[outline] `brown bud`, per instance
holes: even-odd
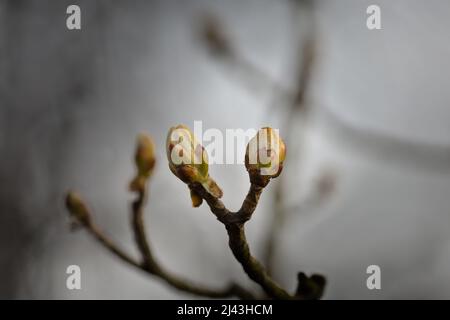
[[[149,135],[142,133],[138,135],[135,154],[135,162],[137,170],[136,177],[131,181],[130,186],[130,190],[135,191],[139,191],[143,189],[147,180],[151,175],[153,171],[156,162],[155,157],[155,147],[153,141]]]
[[[190,194],[192,202],[192,206],[195,207],[199,207],[203,202],[203,201],[202,197],[198,194],[192,189],[190,190]]]
[[[91,221],[90,214],[88,209],[86,205],[78,194],[71,191],[67,193],[65,201],[67,208],[71,216],[75,222],[85,226],[90,225]]]
[[[151,174],[155,165],[155,148],[154,143],[150,136],[146,134],[142,133],[138,135],[135,157],[135,162],[138,170],[138,174],[141,176],[149,177]]]

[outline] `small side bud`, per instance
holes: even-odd
[[[279,136],[277,130],[268,127],[264,127],[258,131],[257,135],[250,140],[247,146],[246,151],[245,162],[246,168],[249,173],[251,183],[264,187],[269,183],[270,179],[278,177],[283,168],[283,163],[286,156],[286,148],[283,140]]]
[[[198,141],[190,129],[187,126],[179,125],[170,129],[167,137],[166,146],[167,155],[170,171],[186,184],[200,183],[210,194],[219,199],[223,195],[222,191],[215,181],[209,176],[208,156],[206,151],[204,148]],[[193,199],[194,206],[202,204]]]
[[[194,190],[191,189],[190,192],[190,194],[192,202],[192,206],[195,207],[199,207],[203,202],[203,200],[201,196],[197,194]]]
[[[67,208],[73,220],[77,224],[86,226],[90,225],[91,221],[90,214],[88,209],[86,205],[80,196],[76,193],[71,191],[67,193],[65,201]]]
[[[155,148],[154,143],[150,136],[142,133],[138,135],[135,154],[135,162],[137,170],[136,177],[131,181],[130,186],[130,190],[135,191],[139,191],[144,189],[147,179],[151,176],[156,162],[155,157]]]

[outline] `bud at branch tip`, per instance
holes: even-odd
[[[221,198],[223,193],[219,186],[209,175],[208,155],[204,147],[200,144],[191,130],[187,126],[180,125],[170,128],[167,138],[166,145],[167,155],[170,171],[187,185],[198,183],[202,185],[207,192],[217,198]],[[191,197],[194,208],[198,206],[202,203],[197,194],[191,192]]]

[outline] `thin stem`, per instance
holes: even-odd
[[[251,217],[256,208],[259,201],[260,196],[262,192],[263,188],[254,184],[251,184],[249,191],[240,209],[237,214],[241,216],[243,221],[248,221]]]
[[[283,289],[268,275],[263,266],[256,258],[251,255],[249,246],[246,239],[244,225],[251,217],[256,208],[263,188],[257,185],[251,184],[249,191],[239,211],[237,212],[229,212],[220,200],[211,195],[199,184],[193,184],[189,187],[194,189],[208,204],[211,210],[224,225],[227,231],[229,239],[229,246],[235,257],[242,266],[244,270],[251,279],[260,285],[268,296],[277,299],[292,299],[293,297]]]
[[[255,299],[255,296],[249,291],[235,283],[230,283],[222,289],[213,289],[192,283],[187,280],[177,276],[164,269],[154,258],[148,241],[146,236],[144,223],[143,219],[144,207],[147,195],[146,187],[138,193],[138,198],[132,203],[133,214],[132,223],[137,245],[144,261],[141,263],[130,256],[116,245],[94,222],[90,213],[84,203],[82,207],[86,208],[86,215],[90,218],[81,223],[92,236],[109,251],[119,258],[123,261],[136,268],[160,279],[178,290],[200,296],[211,298],[224,298],[237,297],[241,299],[248,300]]]
[[[210,298],[226,298],[235,296],[241,299],[246,300],[253,300],[255,299],[254,295],[242,287],[234,283],[231,283],[223,289],[211,289],[192,284],[188,281],[172,274],[168,273],[169,272],[158,267],[158,268],[151,273],[157,276],[163,280],[168,284],[173,287],[181,291],[189,292],[189,293]]]
[[[166,270],[157,262],[152,253],[150,245],[146,235],[144,221],[144,208],[146,201],[148,192],[147,185],[144,185],[142,189],[138,191],[138,195],[132,206],[132,222],[136,243],[141,253],[143,260],[142,268],[147,272],[158,277],[176,289],[197,295],[212,298],[223,298],[236,296],[242,299],[254,299],[253,295],[245,289],[236,284],[232,283],[220,290],[206,288],[190,282],[173,274]]]
[[[143,263],[146,269],[150,271],[156,271],[157,267],[156,262],[151,251],[149,242],[146,235],[143,217],[145,204],[147,195],[147,188],[145,185],[141,190],[137,191],[138,195],[136,199],[132,205],[132,226],[134,233],[137,246],[142,255]]]
[[[247,274],[250,278],[261,286],[267,295],[275,299],[292,299],[293,297],[283,289],[268,275],[263,266],[256,258],[252,256],[246,239],[244,226],[236,223],[226,225],[227,232],[229,237],[229,245],[235,257],[240,263]]]
[[[89,224],[85,226],[88,232],[97,240],[108,250],[121,259],[127,263],[137,268],[141,269],[142,267],[140,263],[126,253],[121,249],[107,236],[91,221]]]

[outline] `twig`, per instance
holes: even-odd
[[[146,186],[138,193],[138,197],[133,203],[133,216],[132,223],[136,241],[144,262],[139,262],[119,248],[93,221],[91,213],[79,196],[69,192],[66,200],[69,211],[78,224],[82,226],[101,244],[108,250],[123,261],[143,271],[164,281],[178,290],[197,295],[210,298],[223,298],[236,297],[247,300],[251,299],[255,299],[255,296],[247,290],[235,283],[231,283],[222,289],[214,289],[194,284],[167,271],[154,259],[150,246],[145,233],[145,229],[143,219],[143,215],[146,196]]]
[[[191,184],[189,187],[195,190],[208,204],[212,212],[216,215],[217,219],[224,224],[228,234],[229,240],[229,246],[235,257],[242,266],[244,270],[251,279],[260,285],[268,296],[277,299],[293,299],[293,297],[282,288],[268,275],[263,266],[257,259],[252,256],[246,239],[244,226],[245,222],[249,220],[253,213],[258,203],[259,198],[262,191],[261,187],[251,184],[250,189],[246,197],[240,210],[236,212],[230,212],[224,205],[222,201],[208,193],[200,184]]]
[[[216,290],[202,287],[190,283],[186,280],[172,274],[160,266],[153,256],[145,231],[143,215],[144,213],[143,207],[144,208],[147,196],[147,185],[144,185],[142,189],[138,191],[138,195],[132,206],[133,214],[133,218],[132,223],[137,245],[142,255],[143,261],[143,268],[148,272],[162,279],[173,287],[183,291],[202,296],[213,298],[224,298],[232,296],[236,296],[242,299],[254,299],[253,295],[245,289],[236,284],[232,283],[222,290]]]
[[[142,189],[137,192],[137,196],[136,200],[132,204],[132,226],[134,233],[136,244],[138,248],[141,253],[143,262],[142,263],[147,270],[153,273],[157,270],[157,265],[150,248],[150,245],[145,232],[144,219],[143,221],[144,208],[147,195],[147,186],[143,185]]]
[[[282,100],[288,105],[288,111],[284,127],[287,132],[286,139],[287,145],[294,145],[289,140],[292,135],[293,121],[296,117],[297,112],[303,115],[305,122],[309,112],[305,99],[307,88],[309,84],[313,62],[315,46],[314,45],[315,37],[313,24],[310,25],[311,29],[307,37],[301,44],[299,52],[302,59],[299,64],[299,66],[296,90],[288,90],[276,81],[269,75],[258,68],[238,52],[218,19],[213,16],[207,16],[204,22],[204,39],[208,48],[219,57],[228,62],[229,66],[241,71],[242,76],[248,80],[263,82]],[[271,275],[273,268],[273,255],[275,248],[276,239],[284,221],[285,213],[283,195],[284,179],[280,178],[276,185],[275,190],[272,220],[269,224],[268,236],[266,240],[264,259],[268,274]],[[309,1],[304,1],[303,5],[311,12],[313,4]]]
[[[139,269],[142,269],[142,265],[137,261],[126,253],[121,249],[95,224],[91,222],[91,224],[85,226],[86,230],[108,250],[121,259],[125,262]]]

